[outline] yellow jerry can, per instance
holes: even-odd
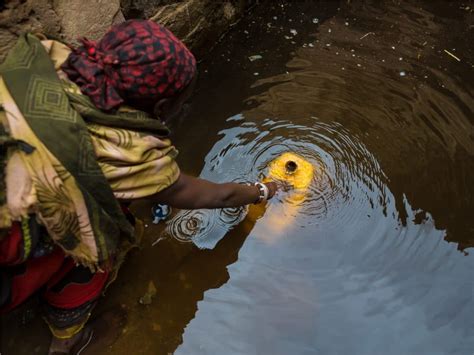
[[[314,167],[302,157],[294,153],[288,152],[282,154],[270,163],[268,174],[265,181],[272,181],[281,182],[288,185],[292,190],[290,200],[294,202],[301,202],[304,200],[307,190],[313,179],[314,173]]]
[[[313,165],[302,157],[294,153],[287,152],[274,159],[269,165],[268,173],[263,182],[274,181],[287,185],[289,189],[288,196],[282,204],[269,205],[263,214],[262,207],[252,206],[249,211],[249,215],[250,219],[255,221],[260,218],[265,214],[265,225],[261,225],[262,232],[258,234],[260,239],[270,244],[274,243],[285,236],[287,228],[292,226],[295,221],[302,204],[306,198],[309,188],[314,176],[314,169]]]

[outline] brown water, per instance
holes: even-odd
[[[151,226],[148,203],[137,204],[136,209],[146,218],[148,226],[144,249],[132,255],[106,297],[101,308],[120,303],[129,307],[129,322],[120,340],[108,352],[116,354],[395,354],[474,354],[474,256],[469,254],[474,244],[474,178],[473,23],[472,4],[442,1],[335,2],[303,1],[290,4],[271,2],[258,8],[250,18],[237,25],[202,65],[200,84],[188,117],[174,126],[176,144],[181,151],[180,162],[183,170],[215,181],[256,180],[266,172],[267,164],[282,152],[295,151],[315,166],[315,176],[303,203],[291,203],[291,194],[282,193],[263,210],[252,207],[247,218],[236,210],[226,214],[222,224],[222,214],[199,211],[169,227],[175,238],[163,232],[163,226]],[[9,330],[4,330],[4,354],[30,354],[45,351],[47,332],[37,316],[23,325],[12,322]],[[219,225],[218,232],[235,225],[213,250],[200,250],[190,242],[191,235],[205,241]],[[152,279],[159,293],[151,306],[137,304]],[[248,56],[259,54],[264,58],[250,62]]]

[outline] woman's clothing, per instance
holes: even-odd
[[[47,247],[41,245],[46,232],[39,227],[33,232],[18,222],[14,222],[8,236],[0,241],[0,278],[1,282],[0,295],[0,313],[8,312],[25,301],[37,291],[42,290],[41,296],[47,309],[45,318],[53,333],[60,337],[70,337],[82,328],[101,293],[109,276],[109,272],[101,272],[93,273],[87,268],[83,266],[76,266],[72,258],[66,257],[63,251],[57,246],[51,244]],[[27,248],[28,241],[34,239],[33,246]],[[27,249],[33,247],[29,254]]]
[[[172,97],[186,88],[196,75],[196,60],[186,46],[164,27],[152,21],[146,20],[131,20],[113,26],[99,42],[83,40],[83,45],[74,50],[62,67],[70,79],[78,85],[84,94],[90,97],[95,106],[105,111],[116,110],[126,102],[142,109],[151,110],[160,99]]]
[[[116,273],[106,271],[93,273],[90,269],[81,265],[76,265],[73,259],[66,256],[62,250],[51,241],[46,230],[36,222],[34,218],[29,218],[27,223],[14,222],[7,237],[0,240],[0,314],[10,311],[39,291],[43,302],[44,317],[50,329],[55,336],[61,338],[69,338],[81,330],[89,318],[92,310],[107,286],[114,280]],[[141,222],[137,221],[126,207],[122,207],[128,219],[136,226],[135,231],[137,240],[141,238],[142,228]],[[127,250],[122,250],[121,254],[117,255],[117,263],[123,257]]]
[[[0,88],[4,127],[11,138],[22,145],[8,150],[6,185],[7,196],[16,194],[16,198],[7,199],[10,222],[6,218],[0,228],[8,228],[11,221],[18,220],[33,212],[45,227],[53,240],[70,256],[80,263],[92,269],[113,267],[109,261],[124,244],[133,243],[133,228],[124,216],[116,199],[133,199],[152,195],[173,184],[179,176],[179,170],[174,159],[177,153],[168,138],[156,134],[168,134],[167,129],[155,119],[137,111],[129,110],[115,114],[101,114],[78,88],[62,74],[59,78],[56,71],[68,52],[67,47],[57,42],[47,42],[44,46],[35,36],[25,35],[18,42],[5,61],[1,71]],[[142,122],[141,130],[123,128],[133,120]],[[109,126],[97,123],[108,119]],[[17,186],[24,186],[19,197]],[[121,127],[113,126],[116,121]]]
[[[71,50],[57,41],[40,41],[32,35],[23,35],[0,68],[0,279],[0,311],[4,312],[12,309],[41,289],[46,311],[46,320],[54,334],[59,337],[69,337],[81,330],[98,298],[108,283],[113,281],[126,252],[137,243],[142,230],[128,210],[118,203],[118,199],[129,200],[153,195],[173,184],[180,175],[175,159],[177,152],[167,137],[170,132],[159,121],[138,110],[122,109],[114,113],[105,113],[98,110],[87,96],[59,70]]]

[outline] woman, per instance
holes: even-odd
[[[189,99],[196,79],[196,61],[185,45],[166,29],[154,22],[134,20],[115,26],[97,43],[85,40],[79,48],[72,50],[58,42],[41,41],[29,34],[21,38],[2,66],[0,84],[1,105],[0,145],[2,152],[0,163],[0,257],[1,277],[0,310],[9,311],[24,301],[37,290],[42,288],[46,311],[45,318],[53,334],[49,354],[76,354],[92,341],[94,326],[85,326],[102,291],[113,281],[126,252],[138,242],[140,225],[125,207],[131,201],[145,197],[174,207],[189,209],[235,207],[253,203],[263,203],[276,193],[276,183],[258,183],[247,185],[232,183],[218,184],[181,173],[175,161],[177,152],[168,138],[169,131],[163,123],[179,115],[185,102]],[[97,323],[95,329],[109,329],[113,327]]]

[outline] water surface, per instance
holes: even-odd
[[[474,187],[473,14],[462,2],[372,1],[303,1],[289,4],[273,2],[256,9],[250,17],[237,25],[201,66],[200,84],[189,115],[173,127],[182,170],[216,181],[255,181],[264,175],[269,162],[285,151],[297,152],[313,164],[316,174],[303,202],[291,202],[291,194],[281,193],[264,208],[251,207],[247,216],[237,211],[228,215],[205,211],[189,214],[170,227],[175,238],[150,223],[148,202],[135,206],[149,223],[144,249],[130,256],[118,281],[112,286],[102,308],[119,302],[130,309],[130,320],[121,339],[109,351],[115,354],[415,354],[474,354],[473,248],[474,244]],[[212,250],[201,250],[190,242],[189,234],[205,238],[210,228],[225,228],[235,225]],[[150,307],[136,304],[139,297],[144,294],[151,279],[156,285],[159,294]],[[45,336],[44,329],[38,326],[31,339]],[[249,61],[248,56],[261,55],[261,60]]]

